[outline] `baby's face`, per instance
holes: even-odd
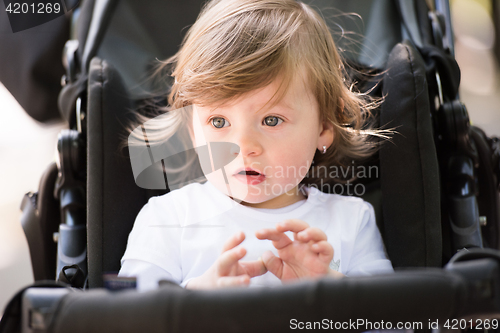
[[[306,175],[312,162],[316,150],[324,145],[330,146],[333,136],[331,128],[327,129],[320,123],[318,106],[314,97],[297,75],[294,83],[290,87],[282,101],[272,108],[260,109],[273,96],[279,85],[278,79],[266,87],[244,95],[231,104],[214,110],[193,104],[193,126],[196,146],[201,147],[210,142],[228,142],[236,145],[227,145],[227,149],[218,158],[224,160],[231,161],[221,169],[208,173],[204,170],[208,180],[222,192],[243,204],[260,208],[279,208],[294,203],[302,198],[297,186]],[[221,160],[213,162],[220,164]]]

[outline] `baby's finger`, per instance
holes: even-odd
[[[289,219],[284,221],[277,224],[276,226],[276,230],[280,232],[293,231],[291,232],[297,233],[304,230],[310,226],[304,221],[297,219]]]
[[[278,257],[276,257],[271,251],[267,251],[263,253],[262,257],[261,257],[268,271],[269,271],[280,279],[282,278],[284,265],[282,259]]]
[[[250,281],[250,277],[247,275],[242,275],[238,276],[228,276],[220,277],[217,281],[217,286],[220,287],[230,287],[245,286],[249,285]]]
[[[256,232],[256,236],[257,238],[262,240],[267,239],[273,241],[273,246],[277,249],[281,249],[291,244],[293,242],[292,241],[285,233],[277,231],[276,229],[263,229]]]
[[[318,254],[319,254],[320,261],[321,260],[328,263],[333,259],[334,251],[334,250],[331,244],[326,241],[321,241],[317,243],[316,243],[311,246],[312,251]]]
[[[259,260],[251,261],[240,261],[239,263],[245,270],[247,274],[251,277],[259,276],[266,273],[267,269],[262,259],[260,258]]]
[[[223,252],[227,251],[235,247],[240,244],[242,243],[245,238],[245,234],[242,232],[238,232],[230,237],[224,244],[222,249],[222,253]]]
[[[325,233],[320,229],[315,227],[310,227],[296,234],[296,239],[303,242],[313,241],[315,242],[326,241],[327,237]]]
[[[223,276],[229,274],[233,265],[246,255],[246,249],[242,247],[236,247],[238,248],[231,249],[222,253],[219,258],[217,267],[219,274]]]
[[[265,229],[261,229],[255,232],[256,237],[261,240],[268,239],[270,238],[268,238],[271,234],[275,234],[277,232],[276,229],[272,228],[267,228]]]

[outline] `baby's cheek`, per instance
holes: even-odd
[[[299,156],[298,154],[288,159],[285,163],[284,161],[285,167],[285,175],[288,180],[292,182],[299,182],[306,176],[311,164],[311,160],[308,160],[308,156]]]
[[[236,182],[232,179],[232,175],[226,171],[226,176],[228,180],[228,183],[226,183],[223,173],[221,169],[205,175],[208,181],[215,187],[220,191],[226,195],[233,198],[233,200],[239,203],[245,200],[249,193],[249,187],[244,185]]]

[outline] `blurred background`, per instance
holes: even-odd
[[[461,76],[460,95],[461,99],[467,106],[472,124],[481,128],[490,136],[500,136],[500,96],[499,79],[500,39],[500,3],[495,0],[451,0],[452,19],[455,36],[455,52],[456,59],[461,69]]]
[[[39,123],[29,116],[0,82],[0,240],[0,315],[8,301],[19,289],[33,282],[33,276],[27,242],[20,224],[20,204],[24,194],[30,191],[37,191],[40,178],[46,168],[55,158],[55,147],[58,133],[66,126],[63,122]],[[472,123],[485,131],[488,136],[500,136],[500,86],[499,82],[500,36],[500,11],[496,0],[451,0],[451,7],[455,37],[455,46],[456,58],[461,68],[462,77],[460,91],[461,99],[467,106]]]

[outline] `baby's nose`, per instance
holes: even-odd
[[[261,143],[257,132],[247,129],[240,132],[235,143],[239,146],[239,150],[234,150],[233,153],[238,154],[242,153],[242,156],[256,156],[261,154],[263,150],[263,147]]]

